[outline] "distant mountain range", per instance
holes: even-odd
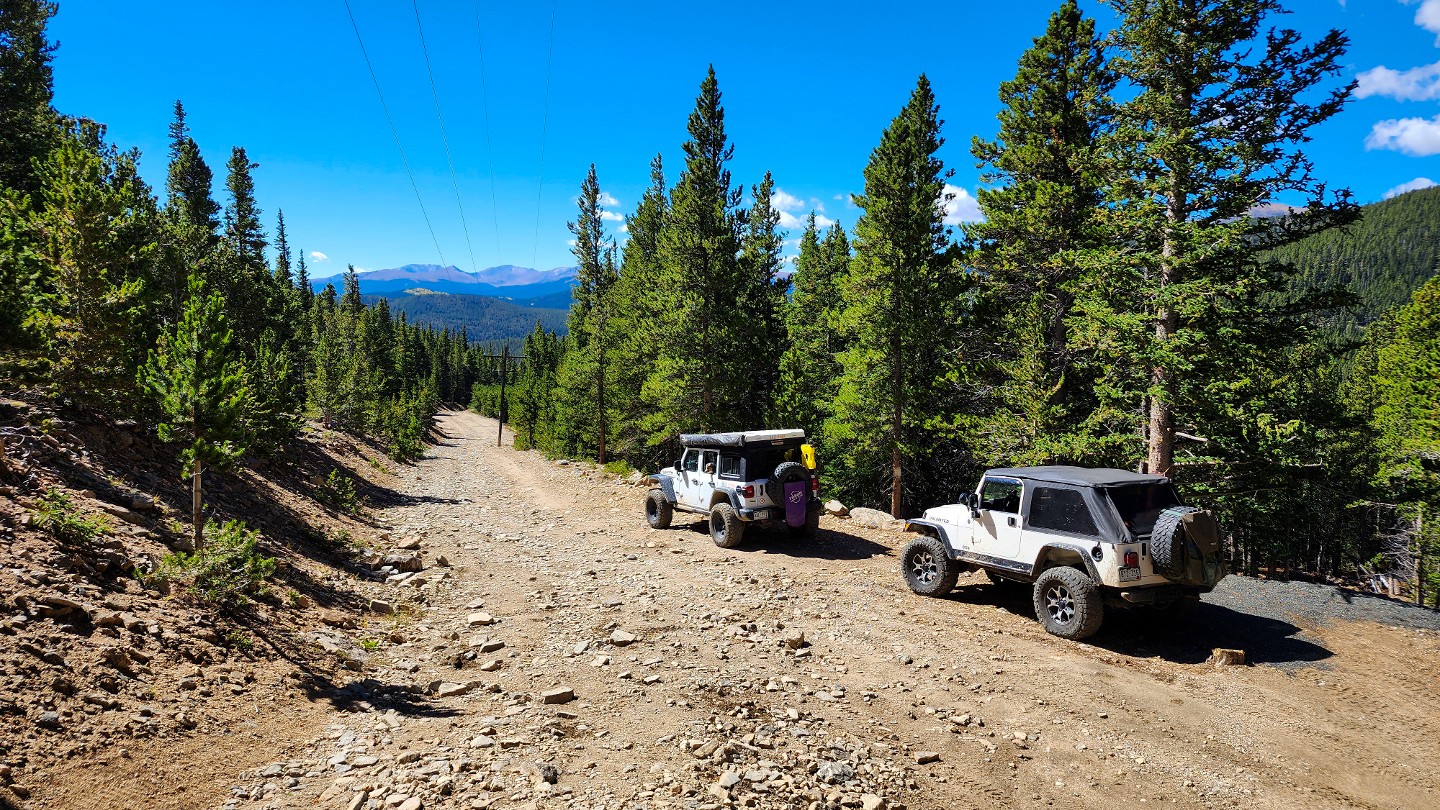
[[[390,296],[403,294],[411,290],[421,290],[498,298],[525,306],[550,309],[568,309],[578,271],[578,267],[560,267],[542,271],[513,265],[492,267],[476,272],[463,271],[457,267],[428,264],[411,264],[400,267],[358,273],[362,294]],[[312,287],[318,291],[333,283],[340,290],[344,273],[311,280]]]
[[[362,294],[362,302],[372,304],[382,298],[386,299],[393,313],[403,311],[409,323],[459,331],[463,326],[470,341],[487,343],[510,342],[515,344],[533,331],[538,320],[546,330],[564,334],[568,310],[520,304],[494,297],[438,292],[417,288],[410,293],[381,295]]]

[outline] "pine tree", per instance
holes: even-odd
[[[1300,148],[1314,128],[1341,110],[1354,85],[1326,91],[1324,85],[1341,71],[1347,38],[1333,30],[1310,46],[1293,29],[1263,29],[1268,16],[1283,13],[1279,0],[1107,0],[1121,18],[1113,37],[1116,54],[1114,67],[1132,98],[1117,109],[1113,153],[1123,174],[1113,186],[1121,231],[1097,263],[1108,271],[1086,286],[1085,307],[1099,322],[1084,339],[1111,356],[1106,366],[1124,369],[1137,361],[1143,376],[1147,467],[1165,474],[1173,463],[1178,422],[1203,431],[1204,413],[1214,402],[1213,373],[1230,376],[1232,369],[1213,367],[1212,360],[1249,353],[1246,347],[1266,342],[1268,349],[1255,357],[1276,357],[1306,333],[1295,313],[1327,305],[1323,295],[1307,305],[1268,303],[1266,296],[1284,293],[1286,271],[1259,261],[1262,252],[1355,217],[1347,194],[1328,195]],[[1252,208],[1286,195],[1305,200],[1304,209],[1278,220],[1251,217]],[[1101,382],[1107,388],[1134,391],[1128,380]]]
[[[846,305],[839,324],[850,346],[840,355],[844,371],[833,417],[827,431],[851,447],[850,465],[862,476],[873,476],[888,465],[888,475],[870,481],[889,490],[891,515],[904,516],[906,471],[941,449],[927,421],[939,411],[939,380],[955,360],[946,343],[953,330],[948,305],[958,299],[959,269],[950,253],[951,241],[945,224],[945,172],[935,153],[943,143],[938,109],[928,79],[922,74],[906,106],[885,130],[864,171],[866,191],[853,199],[864,212],[856,225],[855,256],[842,283]]]
[[[738,258],[742,219],[739,207],[742,189],[732,186],[728,164],[734,154],[724,130],[724,111],[713,66],[702,83],[696,105],[688,120],[689,140],[684,143],[685,166],[670,196],[670,206],[658,242],[660,272],[657,311],[660,320],[657,362],[645,385],[645,398],[656,410],[646,422],[649,434],[673,437],[683,429],[719,430],[744,428],[746,377],[756,371],[740,362],[750,325],[734,312],[734,302],[746,299],[746,279]]]
[[[632,214],[625,219],[629,240],[625,246],[618,280],[612,292],[615,329],[612,394],[609,398],[615,415],[611,433],[615,438],[617,454],[639,467],[651,469],[666,454],[657,445],[669,438],[662,427],[645,423],[653,411],[643,397],[644,383],[658,363],[664,289],[661,285],[662,270],[658,260],[658,248],[668,211],[668,197],[661,158],[658,154],[650,161],[651,183]]]
[[[277,211],[276,254],[273,272],[273,277],[277,288],[288,295],[294,288],[294,279],[292,275],[292,268],[293,258],[289,247],[284,218],[283,211]]]
[[[203,547],[202,492],[204,466],[227,468],[245,452],[244,438],[240,425],[249,393],[244,384],[244,370],[231,344],[231,334],[218,293],[207,291],[198,274],[190,274],[184,315],[172,336],[166,338],[151,352],[141,375],[142,384],[154,395],[166,417],[158,426],[160,439],[167,442],[182,442],[185,446],[181,455],[182,472],[192,480],[192,516],[195,549]]]
[[[838,223],[832,224],[822,242],[813,211],[808,217],[791,278],[792,292],[784,307],[784,324],[786,332],[786,348],[781,358],[779,390],[776,405],[776,424],[802,428],[824,446],[824,424],[831,415],[841,373],[836,357],[845,347],[834,325],[842,306],[840,282],[847,270],[850,259],[849,243],[844,228]]]
[[[781,255],[785,233],[779,229],[780,213],[772,205],[774,182],[771,173],[767,171],[758,185],[752,187],[753,202],[746,215],[740,243],[741,297],[734,302],[735,317],[747,326],[749,333],[733,360],[747,369],[738,401],[737,422],[742,425],[763,426],[774,416],[771,407],[776,395],[779,379],[779,361],[786,339],[781,315],[789,280],[779,274],[784,264]]]
[[[1104,445],[1128,434],[1118,415],[1098,413],[1089,378],[1073,356],[1069,330],[1086,252],[1109,243],[1101,208],[1106,180],[1103,150],[1112,105],[1109,97],[1115,83],[1093,20],[1083,17],[1075,0],[1066,0],[1051,17],[1046,30],[1021,57],[1015,78],[1000,85],[1000,130],[995,142],[974,138],[971,151],[986,170],[977,197],[985,219],[965,228],[976,247],[968,259],[983,279],[965,388],[989,395],[960,421],[962,434],[986,437],[975,449],[987,465],[1106,462],[1115,454]]]
[[[153,224],[146,219],[149,193],[134,168],[134,154],[121,154],[104,142],[104,126],[83,120],[75,123],[48,160],[41,164],[38,212],[32,218],[35,251],[44,268],[26,325],[40,335],[49,352],[52,376],[65,394],[92,402],[112,400],[132,391],[139,360],[135,351],[143,289],[155,255]]]
[[[182,102],[177,100],[174,105],[174,118],[170,126],[169,166],[167,183],[168,199],[167,206],[176,215],[182,217],[197,230],[210,235],[212,241],[219,224],[220,207],[212,197],[213,173],[201,154],[198,145],[190,135]]]
[[[36,195],[41,184],[34,162],[45,157],[61,140],[56,116],[51,106],[53,95],[52,59],[57,46],[46,38],[46,27],[58,8],[56,3],[37,0],[0,0],[0,190],[13,190],[23,195]]]
[[[614,247],[604,232],[600,188],[593,163],[582,185],[577,219],[567,225],[576,239],[573,250],[579,269],[568,321],[569,347],[557,372],[555,438],[562,453],[588,455],[592,450],[603,465],[607,459],[608,410],[607,395],[611,375],[612,347],[612,291],[618,276],[614,258]]]
[[[312,306],[315,296],[308,273],[304,251],[298,251],[297,262],[296,286],[302,310],[308,311]]]
[[[1376,475],[1377,496],[1393,504],[1408,541],[1403,548],[1412,559],[1400,562],[1399,568],[1413,574],[1418,600],[1423,605],[1427,592],[1435,605],[1440,608],[1440,472],[1435,461],[1440,458],[1440,277],[1434,277],[1416,292],[1410,304],[1397,311],[1374,335],[1375,373],[1369,385],[1373,393],[1372,426],[1379,463]]]

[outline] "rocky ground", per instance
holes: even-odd
[[[116,732],[78,755],[26,771],[28,807],[395,808],[895,808],[1077,806],[1428,808],[1440,805],[1440,691],[1440,634],[1420,620],[1401,626],[1270,610],[1257,615],[1220,593],[1179,630],[1116,615],[1090,644],[1074,644],[1044,634],[1031,615],[1027,595],[967,574],[949,599],[921,599],[904,588],[895,556],[907,538],[892,527],[827,516],[815,543],[756,532],[740,549],[720,550],[695,525],[654,532],[643,524],[643,489],[590,467],[495,447],[495,423],[469,412],[441,415],[442,444],[386,484],[396,493],[376,514],[382,576],[354,585],[355,599],[308,611],[290,663],[215,654],[175,672],[180,698],[156,706],[78,702],[49,729],[34,710],[25,715],[33,745],[68,745],[74,717],[124,713],[124,723],[158,728],[145,737]],[[1205,663],[1213,647],[1243,648],[1251,665],[1218,667]],[[131,627],[122,620],[116,636],[154,638]]]

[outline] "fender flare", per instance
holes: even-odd
[[[1097,585],[1102,585],[1103,581],[1093,559],[1090,554],[1090,550],[1081,546],[1056,542],[1050,542],[1041,547],[1035,563],[1032,567],[1031,576],[1036,578],[1043,570],[1040,566],[1040,561],[1046,557],[1048,552],[1053,549],[1058,549],[1077,554],[1081,558],[1087,573]]]
[[[924,519],[908,519],[905,525],[906,531],[915,531],[915,527],[920,527],[922,533],[932,532],[945,544],[947,552],[952,559],[959,559],[956,552],[947,525]]]
[[[675,490],[675,482],[673,476],[663,473],[655,475],[656,481],[664,496],[673,506],[677,501]]]

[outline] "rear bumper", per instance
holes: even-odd
[[[1182,599],[1198,599],[1201,594],[1210,590],[1181,585],[1168,584],[1122,589],[1106,589],[1105,595],[1118,606],[1149,606],[1164,605]]]

